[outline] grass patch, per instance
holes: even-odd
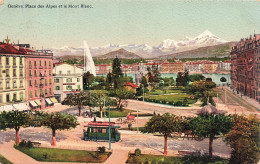
[[[14,146],[15,148],[33,158],[34,159],[38,161],[57,162],[80,162],[97,163],[101,163],[105,161],[109,157],[111,153],[102,153],[89,151],[79,150],[58,149],[52,148],[28,148],[24,147]]]
[[[110,111],[110,117],[113,118],[121,117],[125,117],[129,114],[128,113],[136,112],[136,111],[128,109],[124,109],[120,110],[113,108],[111,108]],[[95,115],[96,113],[97,117],[100,117],[100,111],[95,112],[94,113]],[[109,113],[108,115],[108,109],[106,109],[106,115],[108,118]],[[103,111],[103,115],[104,117],[104,113]]]
[[[175,102],[179,101],[183,102],[185,98],[187,98],[187,102],[188,104],[192,104],[196,102],[196,100],[195,99],[191,99],[191,95],[189,95],[184,93],[182,94],[177,94],[169,95],[165,95],[149,96],[144,97],[147,99],[159,100],[160,101],[172,102],[177,103]]]
[[[230,160],[219,158],[221,157],[215,157],[211,159],[210,157],[206,156],[191,156],[177,157],[173,157],[150,155],[145,155],[135,156],[134,154],[130,154],[130,155],[126,163],[129,164],[149,163],[154,164],[228,164],[228,161]]]
[[[166,93],[163,93],[163,90],[157,89],[154,90],[145,94],[150,95],[161,95],[165,94],[178,93],[184,93],[184,91],[180,89],[170,89],[166,90]]]
[[[12,163],[0,154],[0,163],[3,164],[12,164]]]

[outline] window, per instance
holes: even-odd
[[[13,58],[13,65],[16,65],[16,58]]]
[[[6,69],[6,77],[10,77],[9,70],[10,69]]]
[[[47,66],[47,61],[44,61],[44,65]]]
[[[30,86],[32,86],[32,81],[30,79],[29,82]]]
[[[29,61],[29,67],[33,66],[32,65],[31,61]]]
[[[47,89],[45,89],[45,95],[49,94],[47,93]]]
[[[35,86],[37,86],[37,80],[35,80]]]
[[[66,82],[67,81],[68,82],[72,82],[72,78],[67,78]]]
[[[59,71],[59,74],[62,74],[62,71]]]
[[[13,76],[16,77],[16,69],[13,69]]]
[[[14,88],[17,88],[16,80],[14,80],[13,85]]]
[[[34,70],[34,76],[37,77],[37,72],[38,71]]]
[[[6,89],[10,89],[10,85],[8,80],[6,83]]]
[[[56,86],[56,90],[60,90],[60,87],[58,86]]]
[[[80,89],[80,85],[77,85],[77,89]]]
[[[20,92],[20,99],[22,102],[23,98],[23,92]]]
[[[52,92],[52,89],[50,87],[49,89],[49,93],[51,96]]]
[[[0,103],[4,102],[2,100],[2,95],[0,95]]]
[[[40,66],[42,66],[42,63],[40,59]]]
[[[34,62],[34,66],[37,66],[37,62],[35,60]]]
[[[15,92],[13,95],[13,101],[16,101],[17,100],[17,96]]]
[[[72,72],[68,71],[67,70],[67,74],[70,74]]]
[[[30,98],[32,98],[33,97],[32,92],[31,90],[30,92]]]
[[[38,97],[37,90],[35,90],[35,97]]]
[[[45,79],[45,86],[47,86],[47,79]]]
[[[49,70],[49,75],[51,75],[51,70]]]
[[[6,102],[9,102],[10,100],[10,95],[8,93],[6,96]]]
[[[40,95],[43,96],[44,96],[43,91],[44,90],[40,89]]]
[[[58,83],[59,83],[59,79],[55,79],[55,82]]]
[[[2,64],[2,57],[0,57],[0,64]]]
[[[49,65],[51,68],[51,61],[49,61]]]
[[[20,65],[24,64],[23,63],[22,57],[19,58]]]
[[[6,57],[6,65],[9,65],[9,59],[10,58]]]
[[[80,82],[80,78],[77,78],[77,82]]]
[[[32,74],[32,71],[30,69],[29,71],[29,75],[31,78]]]
[[[21,78],[23,75],[23,70],[21,68],[19,71],[20,73]]]
[[[49,79],[49,83],[51,86],[52,82],[52,79]]]
[[[20,80],[20,88],[24,87],[23,86],[23,82],[24,81]]]

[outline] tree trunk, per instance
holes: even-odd
[[[19,137],[19,128],[17,128],[16,130],[15,128],[16,134],[16,144],[19,144],[20,140]]]
[[[164,136],[164,155],[167,155],[167,137],[169,136],[165,135]]]
[[[102,112],[102,108],[100,106],[100,117],[102,118],[103,117]]]
[[[81,106],[78,106],[78,109],[79,113],[78,117],[81,117]]]
[[[52,129],[52,146],[56,146],[56,140],[55,135],[56,137],[55,129]]]
[[[209,142],[209,155],[212,159],[213,155],[212,156],[213,149],[213,140],[214,136],[212,135],[210,135]]]

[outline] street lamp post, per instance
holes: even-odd
[[[109,150],[111,150],[111,133],[110,120],[110,106],[108,107],[109,111]]]

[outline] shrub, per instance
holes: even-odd
[[[132,124],[130,122],[128,125],[128,129],[131,130],[132,128]]]
[[[27,147],[30,148],[34,147],[33,146],[32,142],[29,140],[27,143]]]
[[[26,147],[27,143],[25,140],[22,140],[19,144],[20,147]]]
[[[160,102],[163,104],[166,104],[166,101],[164,100]]]
[[[170,105],[174,105],[174,102],[171,101],[167,103]]]
[[[160,100],[155,100],[155,103],[160,103]]]
[[[134,152],[135,156],[140,156],[141,154],[141,150],[138,148],[134,150],[136,151]]]
[[[183,106],[183,103],[181,101],[177,101],[175,104],[175,106]]]
[[[102,147],[98,147],[98,152],[101,153],[105,153],[106,149],[103,145]]]

